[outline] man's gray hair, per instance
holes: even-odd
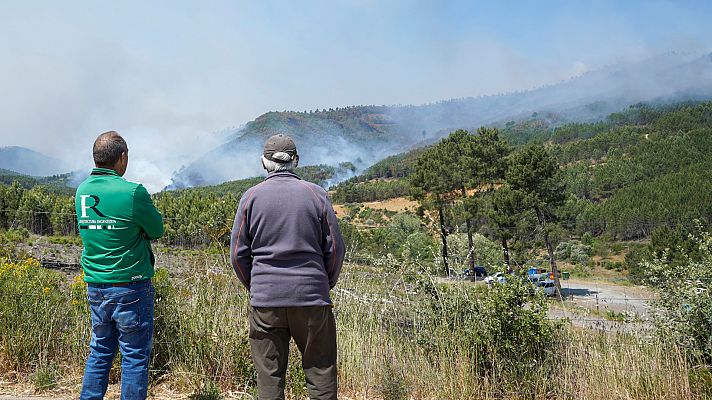
[[[122,153],[128,152],[128,148],[124,139],[115,131],[109,131],[99,135],[93,145],[93,155],[94,161],[97,167],[114,167],[120,158]]]
[[[291,171],[297,167],[298,158],[295,158],[287,162],[281,163],[276,162],[268,159],[263,156],[261,157],[264,167],[268,173],[270,172],[287,171]]]

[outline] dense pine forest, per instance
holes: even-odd
[[[565,243],[596,238],[609,242],[647,240],[663,231],[683,241],[685,233],[708,224],[712,215],[712,182],[709,178],[712,160],[712,102],[665,105],[636,104],[595,123],[549,126],[550,116],[532,115],[529,119],[474,131],[457,131],[438,143],[384,159],[354,177],[354,164],[307,166],[296,171],[305,179],[327,187],[334,181],[353,176],[330,188],[332,199],[346,211],[341,215],[345,233],[365,251],[400,255],[419,247],[438,250],[447,270],[449,236],[455,233],[468,235],[467,249],[476,247],[474,236],[481,235],[503,248],[502,258],[515,265],[524,264],[541,250],[552,254]],[[162,192],[153,196],[166,217],[168,243],[204,244],[216,240],[227,242],[231,219],[242,192],[262,179],[258,177],[207,187]],[[61,184],[67,177],[33,178],[3,172],[0,188],[0,228],[22,227],[40,234],[62,234],[74,231],[70,190]],[[416,199],[418,207],[397,212],[372,209],[362,204],[395,198]]]
[[[511,149],[512,153],[507,159],[511,163],[517,153],[530,151],[531,147],[542,146],[558,165],[562,190],[565,194],[563,204],[557,208],[557,218],[560,224],[578,236],[588,231],[595,235],[609,234],[614,238],[624,240],[646,238],[657,227],[685,224],[695,219],[707,221],[712,214],[712,184],[708,178],[712,159],[712,103],[698,103],[655,107],[644,104],[635,105],[624,111],[610,115],[605,121],[588,124],[571,124],[549,129],[546,124],[510,124],[499,130],[498,138],[506,143],[516,141],[515,135],[531,138],[529,143]],[[403,183],[416,169],[417,161],[424,149],[388,158],[370,168],[363,174],[335,186],[334,200],[346,202],[359,202],[381,200],[410,194],[411,188]],[[489,184],[503,184],[507,180],[493,179]],[[529,127],[522,130],[520,125]]]

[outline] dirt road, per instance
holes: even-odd
[[[654,297],[653,293],[644,287],[638,286],[628,286],[590,281],[568,280],[570,281],[562,281],[562,294],[567,300],[572,302],[579,306],[600,312],[611,311],[617,313],[624,313],[640,319],[648,319],[649,315],[649,303]]]
[[[652,327],[649,302],[654,298],[654,294],[645,287],[619,285],[594,281],[572,280],[562,282],[562,293],[564,301],[552,305],[549,312],[551,318],[568,320],[576,327],[599,330],[632,333],[640,333],[649,331]]]

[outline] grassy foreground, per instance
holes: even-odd
[[[418,265],[405,265],[387,256],[369,266],[346,264],[339,284],[333,294],[338,327],[340,390],[344,398],[421,399],[661,399],[708,399],[712,378],[708,369],[691,366],[682,347],[662,338],[577,330],[547,317],[547,299],[531,295],[526,287],[515,282],[488,290],[467,284],[442,283],[419,271]],[[223,397],[254,398],[255,377],[247,338],[248,298],[221,255],[191,252],[192,264],[159,269],[154,280],[157,290],[155,347],[151,369],[152,390],[177,392],[198,400]],[[64,274],[42,269],[36,261],[26,259],[0,263],[0,374],[4,382],[33,386],[38,393],[53,390],[76,395],[80,385],[90,332],[86,289],[80,277],[69,281]],[[307,398],[297,352],[295,348],[288,373],[288,390],[292,398]],[[112,380],[120,375],[117,367]]]

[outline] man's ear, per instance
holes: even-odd
[[[299,155],[295,155],[294,158],[294,168],[297,168],[299,163]]]

